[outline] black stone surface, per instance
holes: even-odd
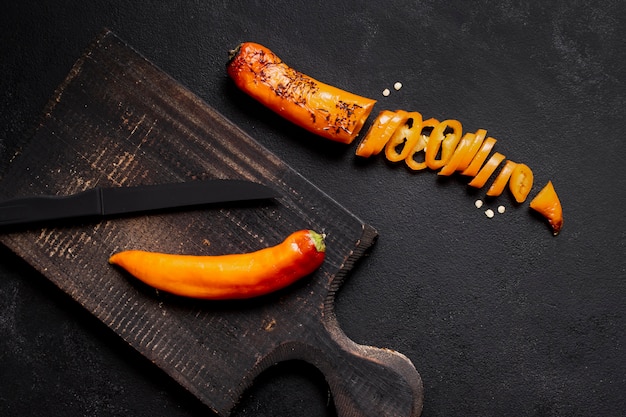
[[[377,229],[381,235],[372,253],[357,266],[337,296],[337,314],[344,330],[355,342],[399,350],[412,360],[425,382],[424,416],[618,416],[626,413],[626,317],[626,222],[622,213],[626,202],[625,132],[626,128],[626,4],[621,1],[498,2],[494,1],[249,2],[71,1],[40,2],[25,0],[4,6],[0,21],[0,168],[7,164],[37,124],[44,105],[92,38],[106,26],[169,74],[204,99],[333,198]],[[553,238],[543,221],[505,196],[490,205],[505,204],[507,212],[489,219],[473,205],[482,194],[468,190],[462,177],[441,181],[434,172],[414,173],[378,158],[362,162],[354,157],[354,148],[323,141],[295,128],[237,91],[224,73],[227,51],[246,39],[267,45],[292,66],[323,81],[379,100],[376,109],[413,109],[428,117],[459,119],[467,130],[486,128],[498,141],[498,151],[533,168],[537,185],[552,179],[564,206],[565,224],[561,234]],[[0,415],[197,416],[210,414],[206,408],[30,267],[5,248],[0,248]],[[322,375],[304,363],[287,363],[264,374],[242,400],[234,416],[331,416],[335,414]],[[395,81],[403,82],[401,91],[392,89]],[[380,93],[390,87],[388,98]]]

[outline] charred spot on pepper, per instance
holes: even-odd
[[[358,109],[362,109],[362,106],[355,103],[348,103],[341,100],[336,103],[336,108],[340,110],[335,119],[335,123],[338,124],[338,130],[346,130],[346,126],[350,127],[356,125],[357,121],[353,117]]]
[[[258,50],[253,53],[252,63],[253,62],[257,62],[263,66],[261,67],[265,67],[267,65],[274,63],[280,63],[276,61],[275,57],[268,59],[266,53],[262,50]]]
[[[345,112],[346,116],[346,117],[350,118],[351,117],[355,114],[358,109],[362,109],[364,107],[356,103],[348,103],[344,101],[341,100],[337,102],[336,107],[341,110]]]
[[[260,76],[264,81],[278,97],[288,100],[290,100],[295,104],[303,107],[307,105],[307,96],[317,93],[318,89],[317,85],[305,76],[295,71],[290,71],[286,76],[282,77],[280,81],[276,83],[274,74],[266,74],[265,72]],[[271,84],[273,80],[275,84]]]

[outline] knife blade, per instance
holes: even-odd
[[[101,217],[210,204],[275,198],[279,196],[278,192],[267,186],[246,180],[223,179],[211,179],[185,182],[121,187],[97,187],[71,195],[45,195],[11,199],[0,202],[0,226],[19,225],[72,218]]]

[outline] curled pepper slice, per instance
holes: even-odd
[[[418,112],[411,112],[407,114],[405,122],[399,127],[395,131],[385,147],[385,155],[388,160],[392,162],[398,162],[404,160],[419,141],[422,128],[422,115]],[[402,147],[400,152],[397,151],[400,146]]]
[[[474,140],[462,159],[459,163],[456,169],[458,171],[462,171],[468,168],[472,160],[478,152],[482,145],[486,135],[487,131],[483,129],[478,129],[474,135]]]
[[[480,170],[476,176],[470,181],[468,185],[472,187],[479,188],[483,187],[489,178],[495,171],[500,164],[505,158],[503,154],[495,152]]]
[[[109,262],[123,268],[140,280],[154,288],[185,297],[214,300],[250,298],[266,294],[281,289],[310,274],[320,267],[325,257],[324,236],[310,230],[301,230],[293,233],[278,245],[247,253],[206,256],[168,254],[137,250],[130,250],[117,253],[109,257]]]
[[[426,149],[426,162],[429,168],[435,170],[444,166],[452,155],[462,135],[462,128],[461,123],[457,120],[450,119],[442,122],[435,126],[430,136]],[[440,152],[441,154],[439,159],[436,158]]]
[[[532,187],[534,178],[532,170],[527,165],[519,163],[515,167],[511,175],[509,182],[509,188],[517,202],[521,203],[525,201]]]
[[[461,172],[463,176],[464,175],[471,176],[476,176],[484,162],[486,160],[495,144],[496,144],[497,140],[491,137],[489,137],[483,141],[479,150],[473,158],[471,162],[467,168]]]
[[[415,171],[422,170],[427,168],[427,164],[424,155],[424,160],[418,162],[415,158],[415,155],[425,150],[427,146],[432,129],[440,123],[437,119],[431,118],[422,122],[421,130],[419,134],[419,139],[409,152],[405,159],[405,163],[411,170]]]
[[[508,159],[505,164],[498,174],[496,178],[488,190],[486,194],[488,196],[495,197],[501,195],[505,188],[511,176],[513,171],[518,164]]]
[[[381,152],[393,135],[396,130],[407,120],[408,112],[401,110],[395,111],[383,110],[377,117],[363,138],[356,150],[356,155],[364,157],[369,157],[377,154]]]
[[[476,135],[473,133],[467,133],[463,135],[461,140],[449,161],[446,163],[438,173],[438,175],[448,176],[454,173],[464,157],[469,150],[475,140]]]

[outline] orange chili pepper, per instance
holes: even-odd
[[[119,252],[110,257],[109,262],[123,268],[138,279],[155,288],[177,295],[195,298],[216,300],[225,299],[241,299],[259,296],[281,289],[310,274],[322,265],[325,255],[324,236],[310,230],[300,230],[290,235],[280,244],[249,253],[208,256],[181,255],[135,250]]]
[[[295,124],[311,132],[331,140],[349,144],[355,139],[373,108],[375,100],[359,96],[316,80],[288,66],[269,49],[256,43],[244,42],[232,51],[227,66],[227,72],[239,88],[269,108]]]
[[[530,208],[536,211],[545,217],[548,221],[552,229],[554,235],[558,234],[562,228],[563,224],[563,215],[561,203],[551,181],[549,181],[544,187],[530,202]]]

